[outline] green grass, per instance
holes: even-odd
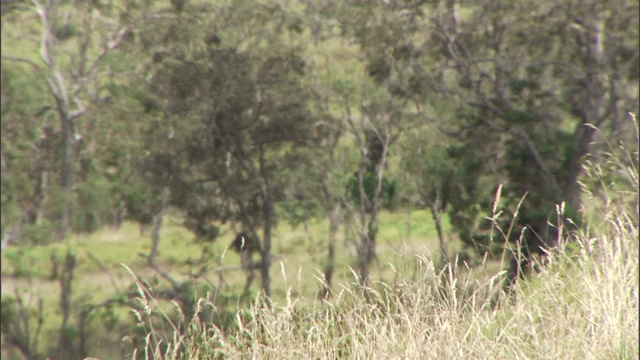
[[[51,255],[53,251],[60,260],[69,248],[78,256],[78,270],[88,274],[102,271],[100,266],[90,258],[89,253],[110,269],[117,268],[121,262],[133,266],[144,265],[147,261],[138,255],[149,252],[151,244],[149,230],[142,237],[137,224],[125,222],[119,230],[107,228],[88,235],[73,235],[64,242],[41,246],[10,247],[3,252],[1,269],[3,275],[13,275],[17,271],[23,275],[39,278],[47,278],[51,272]],[[388,247],[398,248],[403,244],[410,244],[416,252],[423,253],[425,249],[435,251],[437,244],[437,237],[433,222],[427,211],[421,210],[409,212],[381,212],[378,240],[382,257]],[[296,255],[310,251],[314,254],[312,261],[322,262],[324,257],[318,255],[326,250],[326,241],[328,222],[323,219],[310,220],[309,233],[305,233],[302,226],[294,228],[283,222],[275,229],[273,242],[274,254],[283,256]],[[193,235],[181,226],[179,220],[168,217],[162,229],[159,250],[159,260],[169,264],[173,267],[180,267],[189,259],[197,259],[201,256],[202,246],[193,241]],[[212,244],[211,249],[214,254],[220,256],[233,237],[228,234]],[[229,253],[222,264],[231,264],[238,260],[233,253]],[[345,240],[343,232],[337,244],[342,247],[353,247]],[[448,223],[444,221],[445,232],[449,231]]]
[[[121,264],[125,264],[149,281],[157,275],[140,255],[150,253],[150,228],[142,236],[138,224],[125,222],[119,230],[106,228],[92,234],[71,236],[63,242],[44,246],[10,247],[2,252],[1,270],[3,278],[3,294],[10,295],[17,286],[34,304],[37,298],[43,298],[45,311],[43,330],[44,336],[54,338],[60,327],[59,298],[60,288],[57,280],[49,280],[52,270],[51,253],[61,262],[69,249],[77,257],[73,284],[74,300],[92,303],[99,303],[128,287],[134,280]],[[311,219],[306,233],[302,225],[293,228],[282,220],[274,231],[273,248],[274,256],[272,270],[272,298],[279,303],[287,300],[287,289],[294,288],[293,297],[303,299],[313,299],[320,286],[317,279],[326,264],[328,220],[322,219]],[[391,268],[415,268],[416,254],[429,256],[430,250],[437,254],[437,242],[434,226],[426,211],[400,212],[385,212],[380,215],[380,232],[378,245],[381,268],[376,265],[372,266],[372,281],[393,281],[395,275]],[[178,279],[186,279],[185,275],[190,269],[186,262],[198,260],[202,255],[203,245],[194,242],[192,234],[182,227],[178,218],[167,216],[162,229],[158,260],[163,269]],[[356,282],[350,267],[356,263],[354,243],[346,239],[343,226],[337,242],[335,286],[339,288]],[[205,276],[211,283],[218,284],[217,267],[238,267],[240,260],[238,255],[225,249],[233,238],[227,229],[227,233],[208,246],[211,254],[210,270]],[[245,306],[239,301],[245,280],[245,274],[238,269],[224,272],[225,284],[218,295],[227,298],[226,302],[232,313]],[[260,289],[259,274],[251,287],[255,295]],[[202,282],[196,286],[200,295],[210,286]],[[116,311],[122,319],[129,317],[127,308]],[[95,345],[99,354],[109,354],[109,349]],[[104,339],[101,346],[111,347],[115,340]],[[41,341],[42,350],[46,350],[47,341]],[[162,280],[158,286],[165,287]]]

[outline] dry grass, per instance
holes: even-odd
[[[147,339],[145,354],[151,358],[223,359],[279,359],[294,358],[317,359],[426,359],[632,359],[638,355],[638,229],[636,217],[610,203],[609,212],[610,218],[605,231],[595,235],[581,234],[550,259],[551,263],[528,281],[518,283],[511,297],[503,297],[496,307],[491,306],[492,295],[500,290],[501,274],[482,282],[467,276],[454,276],[452,272],[438,273],[433,263],[426,259],[420,259],[420,278],[412,279],[401,271],[397,271],[397,280],[391,285],[377,284],[363,296],[363,290],[354,286],[341,288],[328,301],[288,297],[286,302],[269,306],[264,299],[257,299],[253,307],[237,312],[233,328],[225,331],[212,325],[206,314],[216,313],[215,305],[202,298],[197,309],[201,316],[195,316],[186,329],[174,326],[170,337],[161,340],[157,333],[151,332]],[[154,307],[153,302],[141,287],[146,311],[138,312],[139,323],[145,324]],[[295,291],[295,285],[288,287],[290,294]]]

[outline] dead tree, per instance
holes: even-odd
[[[258,238],[254,236],[251,236],[245,232],[240,232],[229,247],[234,251],[240,255],[242,268],[247,274],[247,280],[244,289],[245,294],[251,285],[255,277],[255,269],[259,267],[260,263],[255,263],[252,258],[254,253],[262,254],[262,247]]]

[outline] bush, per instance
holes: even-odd
[[[47,245],[52,243],[56,241],[55,233],[56,229],[54,225],[50,221],[46,220],[41,220],[40,224],[24,224],[21,229],[20,236],[23,244],[28,245]]]

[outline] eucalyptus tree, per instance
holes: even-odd
[[[288,179],[285,173],[296,167],[296,153],[305,147],[313,145],[316,137],[314,118],[309,106],[312,94],[305,84],[307,67],[302,56],[303,48],[299,39],[300,25],[296,13],[275,5],[258,5],[245,2],[237,2],[228,6],[208,6],[205,10],[192,8],[187,4],[176,18],[171,20],[172,28],[159,33],[157,27],[147,35],[167,40],[155,45],[149,88],[150,95],[162,105],[157,117],[157,127],[150,130],[149,142],[159,141],[143,159],[150,174],[149,179],[165,179],[164,185],[171,189],[171,204],[183,210],[192,229],[213,236],[218,234],[214,222],[230,222],[253,238],[262,239],[261,260],[262,287],[267,296],[271,292],[269,271],[271,262],[272,231],[277,220],[276,205],[284,200]],[[196,30],[194,24],[211,26],[206,34]],[[206,19],[202,14],[206,9]]]
[[[423,120],[432,122],[441,128],[441,132],[459,140],[459,145],[450,147],[448,153],[451,158],[468,162],[462,169],[469,174],[454,185],[460,197],[451,201],[450,213],[453,224],[462,231],[462,240],[475,247],[486,246],[488,237],[473,236],[473,229],[482,230],[482,220],[473,209],[479,205],[489,210],[491,202],[486,199],[499,182],[504,182],[503,198],[512,206],[527,192],[518,222],[531,230],[526,233],[523,250],[536,252],[553,245],[556,238],[547,223],[557,204],[564,203],[565,214],[579,223],[580,193],[579,180],[585,158],[590,151],[597,151],[597,129],[620,140],[633,141],[625,138],[625,113],[637,108],[638,50],[638,4],[624,1],[525,1],[521,2],[493,1],[469,2],[455,0],[418,2],[391,1],[370,3],[350,2],[345,5],[346,22],[353,30],[354,37],[367,56],[369,74],[387,87],[394,96],[408,100]],[[486,175],[493,179],[493,184],[484,182]]]
[[[27,65],[34,73],[35,80],[46,84],[47,99],[38,115],[52,110],[59,123],[58,128],[51,125],[40,127],[42,141],[52,140],[52,135],[60,134],[57,158],[59,181],[62,192],[62,207],[58,237],[65,237],[72,224],[72,214],[75,185],[74,178],[78,152],[86,141],[82,134],[87,122],[85,116],[90,105],[98,101],[97,86],[105,57],[119,46],[128,33],[128,27],[119,25],[119,21],[95,15],[99,10],[91,4],[84,4],[71,8],[63,8],[58,2],[50,0],[43,3],[34,0],[32,10],[39,21],[38,29],[40,33],[38,40],[32,42],[31,34],[20,33],[23,29],[9,31],[14,36],[6,40],[14,45],[10,47],[3,46],[2,60]],[[66,55],[63,43],[72,39],[78,40],[76,50]],[[28,38],[26,56],[24,42],[18,46],[14,39]],[[78,19],[77,23],[70,23],[71,14]],[[63,11],[67,20],[63,23]],[[39,57],[32,56],[39,53]]]
[[[402,153],[412,153],[416,156],[403,156],[401,163],[402,173],[407,191],[414,192],[413,201],[418,202],[420,206],[425,206],[431,213],[438,236],[441,261],[444,265],[450,262],[450,258],[447,249],[443,227],[443,217],[449,207],[453,194],[456,177],[456,168],[451,162],[447,152],[448,144],[429,136],[437,130],[424,126],[405,133],[399,143]]]
[[[604,131],[621,127],[626,112],[635,108],[638,55],[634,44],[637,37],[637,5],[622,1],[596,1],[582,0],[566,2],[486,2],[468,6],[466,15],[462,11],[465,5],[450,2],[435,12],[430,22],[434,35],[429,43],[440,50],[439,75],[458,82],[455,88],[445,81],[443,91],[450,89],[468,125],[485,127],[499,136],[510,151],[505,154],[507,175],[514,188],[523,190],[528,187],[540,201],[555,204],[564,202],[573,215],[580,209],[580,187],[578,182],[584,158],[588,153],[598,128]],[[621,136],[615,130],[611,136]]]

